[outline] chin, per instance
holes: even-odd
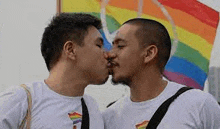
[[[100,85],[105,84],[109,77],[110,76],[106,76],[104,79],[103,77],[100,79],[96,81],[98,82],[94,83],[96,85]]]
[[[129,86],[130,82],[131,84],[131,79],[127,77],[116,77],[113,73],[112,78],[112,80],[111,81],[113,85],[121,84]]]

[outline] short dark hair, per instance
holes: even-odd
[[[41,52],[44,59],[46,63],[47,68],[50,72],[50,70],[59,59],[61,55],[64,43],[67,41],[75,41],[78,45],[83,46],[84,44],[83,42],[86,35],[89,27],[93,26],[97,28],[98,30],[102,28],[101,21],[97,18],[89,14],[81,13],[60,13],[60,14],[53,17],[50,24],[46,27],[44,32],[43,35],[41,43]]]
[[[166,28],[160,23],[154,20],[141,18],[136,18],[128,20],[124,24],[123,22],[123,26],[125,24],[137,25],[139,27],[135,34],[137,38],[139,41],[141,47],[146,47],[153,44],[157,46],[158,50],[158,59],[157,64],[160,69],[160,72],[163,73],[165,66],[168,60],[169,60],[171,48],[171,42],[169,34]]]

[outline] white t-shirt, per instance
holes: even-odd
[[[77,129],[81,129],[81,121],[80,123],[82,113],[81,98],[83,97],[87,106],[89,112],[90,122],[90,129],[103,129],[104,125],[102,117],[97,104],[90,96],[86,95],[79,97],[69,97],[61,95],[57,93],[52,90],[46,85],[44,81],[39,81],[35,82],[26,84],[31,91],[32,99],[32,112],[31,129],[73,129],[73,125],[77,127]],[[20,125],[26,114],[28,105],[27,100],[27,96],[25,90],[20,86],[15,86],[1,93],[0,94],[0,129],[18,129]]]
[[[161,122],[156,129],[220,129],[220,107],[217,102],[212,96],[211,94],[202,91],[197,89],[193,89],[188,91],[187,91],[179,96],[170,106],[167,112]],[[155,112],[162,103],[176,93],[183,85],[178,84],[173,82],[168,82],[168,84],[164,90],[160,95],[153,99],[147,101],[141,102],[132,102],[129,96],[123,97],[117,101],[103,112],[103,114],[105,129],[145,129],[149,121]]]

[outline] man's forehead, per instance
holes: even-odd
[[[102,35],[101,34],[98,30],[98,29],[92,26],[93,27],[88,28],[87,34],[85,35],[84,40],[85,41],[91,43],[89,42],[101,41],[99,40],[103,41]]]
[[[88,34],[86,34],[90,37],[97,38],[102,38],[102,36],[100,32],[95,28],[91,31],[90,30]]]
[[[132,35],[134,35],[137,29],[137,26],[132,25],[128,24],[123,24],[125,25],[121,26],[116,34],[115,39],[118,38],[123,38],[121,39],[126,38],[127,38],[131,36]]]
[[[121,31],[119,29],[118,32],[116,34],[115,39],[121,38],[125,38],[125,34],[119,32]]]
[[[89,34],[93,37],[102,37],[100,33],[101,32],[97,32]]]
[[[101,38],[102,37],[100,32],[99,31],[99,30],[92,26],[92,27],[89,28],[90,31],[88,31],[90,36],[93,37],[97,37]]]

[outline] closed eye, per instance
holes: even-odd
[[[101,48],[102,48],[102,45],[97,44],[98,47]]]
[[[102,48],[102,46],[97,44],[96,46],[99,46],[97,47]]]
[[[103,46],[103,41],[102,37],[99,37],[97,38],[95,44],[96,42],[96,46],[98,46],[100,48],[104,47]]]
[[[124,48],[126,46],[122,45],[118,45],[117,47],[120,49]]]

